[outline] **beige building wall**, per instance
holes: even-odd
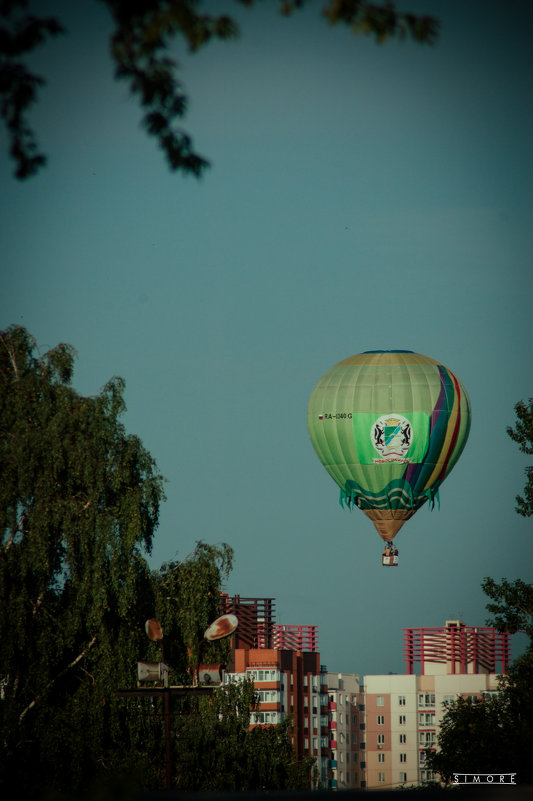
[[[498,674],[475,674],[433,675],[397,675],[365,676],[363,680],[363,701],[365,709],[365,745],[360,754],[366,753],[366,763],[362,786],[368,789],[385,789],[403,786],[418,785],[435,778],[426,768],[424,749],[436,744],[441,721],[445,712],[445,702],[455,700],[458,696],[480,698],[485,693],[498,691]]]
[[[366,787],[383,789],[416,783],[418,771],[418,760],[416,732],[416,675],[387,675],[385,676],[365,676],[364,682],[365,729],[366,739]]]
[[[359,677],[354,674],[327,673],[329,702],[330,732],[330,743],[329,788],[341,790],[350,789],[356,789],[361,787],[360,751],[361,736],[365,734],[360,729],[362,714],[359,709],[362,702],[360,691]]]

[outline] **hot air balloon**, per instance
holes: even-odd
[[[370,518],[386,545],[382,560],[383,565],[397,565],[397,551],[392,541],[399,529],[427,501],[432,507],[439,502],[439,488],[457,461],[466,443],[470,427],[470,402],[462,384],[449,369],[434,359],[411,351],[370,351],[348,357],[331,368],[318,382],[311,395],[308,406],[308,430],[312,444],[322,464],[340,488],[340,504],[358,507]]]

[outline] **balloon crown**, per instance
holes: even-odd
[[[380,353],[414,353],[414,351],[408,350],[403,350],[396,349],[392,350],[371,350],[362,352],[365,354]]]

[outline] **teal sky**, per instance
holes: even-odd
[[[140,111],[124,85],[114,81],[105,38],[111,28],[104,7],[88,1],[39,3],[58,12],[70,32],[33,59],[48,81],[31,116],[50,164],[41,175],[22,184],[14,180],[2,133],[0,166],[1,240],[0,329],[14,323],[26,326],[44,351],[63,340],[79,352],[74,384],[82,394],[96,393],[113,374],[126,379],[126,427],[141,438],[169,482],[150,564],[188,555],[198,539],[232,544],[236,558],[228,592],[276,598],[279,623],[319,625],[321,658],[331,671],[363,673],[404,672],[402,628],[437,625],[458,616],[470,625],[484,625],[487,618],[482,577],[533,580],[531,522],[514,513],[515,495],[524,488],[526,459],[506,434],[517,401],[532,396],[533,102],[532,3],[525,0],[471,4],[455,1],[404,0],[403,7],[441,16],[441,38],[433,48],[398,42],[381,47],[322,22],[315,1],[289,20],[279,17],[272,2],[247,11],[235,3],[215,3],[239,17],[243,36],[190,56],[177,44],[174,53],[192,101],[183,126],[213,165],[200,182],[169,173],[161,152],[139,127]],[[393,571],[380,566],[381,541],[364,514],[340,509],[337,487],[315,457],[306,430],[306,404],[316,382],[334,363],[354,353],[381,348],[415,350],[440,360],[462,380],[470,396],[473,413],[471,436],[462,457],[442,487],[440,512],[424,508],[399,532],[400,568]]]

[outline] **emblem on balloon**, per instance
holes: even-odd
[[[446,366],[431,357],[405,350],[375,351],[351,355],[329,369],[317,383],[309,399],[307,423],[312,445],[319,459],[340,490],[340,505],[359,509],[372,521],[379,535],[389,546],[400,528],[426,503],[431,508],[439,504],[439,489],[461,455],[469,434],[471,413],[468,395],[462,383]],[[382,564],[397,564],[397,555],[384,553]]]
[[[382,458],[374,458],[374,463],[390,462],[407,463],[411,460],[405,457],[411,445],[412,433],[411,425],[408,419],[400,415],[394,414],[382,415],[376,420],[371,429],[371,442]]]

